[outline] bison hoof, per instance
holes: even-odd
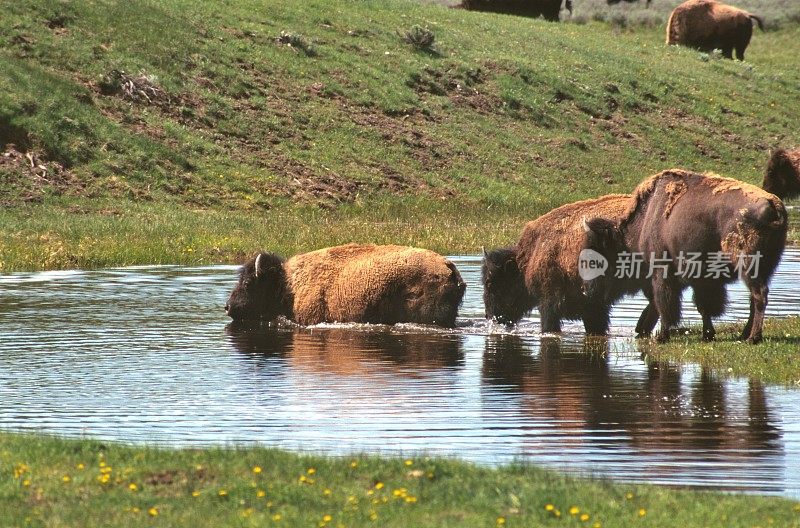
[[[656,338],[656,342],[660,344],[666,343],[669,341],[670,337],[668,333],[664,333],[664,334],[660,333]]]

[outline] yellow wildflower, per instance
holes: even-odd
[[[569,514],[574,516],[580,513],[580,509],[576,506],[572,506],[569,510]]]
[[[380,482],[377,482],[375,485],[375,489],[379,490],[383,488],[384,487],[384,483]]]
[[[25,487],[29,487],[31,483],[31,481],[27,479],[23,481],[22,485]]]
[[[628,492],[625,497],[629,500],[633,499],[634,495],[632,492]]]
[[[580,519],[583,522],[589,521],[590,517],[589,515],[584,513],[580,517]]]
[[[262,469],[260,466],[256,466],[252,468],[252,472],[256,474],[258,474],[262,473]]]
[[[593,526],[593,528],[602,528],[602,526],[600,522],[595,522]]]
[[[506,521],[506,520],[504,517],[500,516],[501,517],[497,517],[496,522],[497,525],[504,525]]]
[[[546,504],[544,508],[546,511],[551,512],[555,509],[554,505],[552,504]]]
[[[332,516],[328,514],[327,514],[323,516],[323,522],[329,522],[332,520]]]
[[[282,517],[280,513],[277,513],[273,515],[272,520],[278,522],[276,521],[280,521],[282,518]]]
[[[377,520],[378,516],[376,512],[372,511],[374,512],[371,512],[369,518],[373,521]]]
[[[148,514],[153,517],[157,516],[159,515],[159,511],[156,507],[152,507],[148,509]]]
[[[193,496],[191,497],[199,497],[201,493],[199,490],[194,490],[191,495]]]
[[[415,503],[417,502],[417,498],[413,496],[409,496],[405,497],[405,502],[408,503]]]
[[[67,475],[63,475],[61,480],[65,483],[69,483],[71,481],[71,477]]]
[[[83,470],[85,469],[85,465],[82,463],[80,463],[76,466],[78,470]]]
[[[130,491],[137,491],[138,487],[135,483],[130,483],[128,487]]]
[[[351,461],[350,466],[352,468],[356,468],[358,466],[358,462],[354,460],[355,461]]]
[[[266,496],[266,492],[263,490],[257,490],[256,495],[258,498],[262,498]]]
[[[328,496],[330,496],[332,494],[332,490],[328,489],[330,488],[325,488],[323,491],[323,495]]]
[[[316,473],[316,469],[312,467],[313,468],[308,468],[307,473],[309,475],[314,475]]]
[[[221,497],[225,497],[229,494],[228,493],[225,489],[221,489],[218,491],[218,495]]]
[[[646,509],[642,508],[641,507],[638,511],[638,515],[639,517],[643,517],[645,516],[647,512]]]
[[[414,464],[413,460],[409,459],[408,459],[403,463],[407,466],[410,466]]]

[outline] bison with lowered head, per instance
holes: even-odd
[[[559,21],[559,16],[562,4],[562,0],[464,0],[458,7],[469,10],[507,14],[530,17],[535,18],[540,16],[549,21]],[[572,11],[572,0],[565,0],[564,7],[571,15]]]
[[[762,187],[765,190],[777,196],[782,199],[789,199],[800,196],[800,149],[791,150],[777,149],[770,157]]]
[[[228,315],[235,320],[249,319],[270,321],[280,316],[304,325],[332,322],[350,322],[384,324],[407,323],[431,324],[449,327],[455,326],[456,317],[466,286],[455,266],[442,256],[427,250],[410,247],[348,244],[297,255],[287,260],[273,253],[259,253],[242,267],[239,280],[229,298],[225,308]]]
[[[752,185],[711,174],[700,174],[674,168],[655,175],[641,183],[634,192],[630,208],[620,220],[618,216],[596,217],[587,221],[584,248],[600,252],[611,264],[607,274],[586,282],[587,296],[597,304],[612,302],[619,298],[620,282],[625,286],[633,275],[649,279],[644,291],[651,297],[661,324],[657,340],[663,343],[669,339],[669,329],[679,321],[681,312],[681,291],[688,286],[693,287],[696,306],[702,315],[704,338],[711,339],[714,334],[712,318],[724,313],[726,301],[726,284],[740,277],[750,290],[750,315],[741,338],[755,344],[762,339],[763,321],[768,298],[768,284],[781,258],[787,235],[787,213],[779,197]],[[638,258],[641,263],[638,270],[632,265]],[[620,268],[628,268],[624,274]]]
[[[741,9],[712,0],[689,0],[674,8],[668,22],[666,32],[666,41],[668,45],[678,44],[708,52],[720,49],[724,57],[731,59],[734,49],[739,60],[744,60],[744,53],[751,39],[753,30],[752,23],[754,19],[761,29],[764,29],[762,18]]]
[[[526,224],[518,243],[513,247],[495,250],[485,254],[482,269],[486,317],[507,324],[515,323],[535,307],[539,307],[542,332],[559,332],[562,319],[582,319],[587,334],[605,334],[608,330],[610,305],[599,298],[589,299],[583,293],[583,282],[579,274],[578,263],[584,240],[583,221],[584,217],[622,217],[629,207],[631,195],[608,195],[602,197],[564,205]],[[633,293],[639,290],[640,285],[633,284],[625,286]]]

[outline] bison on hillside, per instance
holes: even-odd
[[[789,199],[800,196],[800,149],[791,150],[777,149],[771,156],[767,168],[762,187],[765,190],[777,196],[782,199]]]
[[[740,9],[712,0],[688,0],[675,8],[671,14],[666,28],[666,41],[668,45],[682,45],[709,52],[720,48],[724,57],[732,59],[734,49],[739,60],[744,60],[744,54],[753,33],[752,20],[756,21],[760,28],[764,29],[763,18]]]
[[[349,322],[383,324],[414,323],[453,327],[466,286],[454,264],[436,253],[413,247],[348,244],[297,255],[287,260],[272,253],[259,253],[242,267],[239,279],[226,304],[226,312],[234,320],[272,320],[282,316],[303,326],[327,322]]]
[[[726,284],[741,277],[750,292],[750,315],[740,338],[754,344],[762,340],[763,321],[768,299],[768,284],[782,256],[787,234],[787,214],[782,202],[777,196],[749,184],[711,174],[701,174],[679,169],[671,169],[655,175],[642,182],[634,192],[630,208],[621,218],[616,214],[591,218],[585,222],[586,235],[583,248],[599,252],[611,265],[604,275],[586,281],[585,288],[589,306],[610,304],[619,299],[632,279],[645,277],[649,283],[644,289],[651,299],[661,323],[658,342],[669,340],[669,329],[679,321],[681,312],[681,291],[688,286],[693,287],[695,303],[703,318],[703,334],[706,339],[714,338],[712,318],[723,314],[726,303]],[[620,264],[632,262],[639,258],[641,266],[635,267]],[[637,273],[619,273],[624,268]]]
[[[515,15],[535,18],[541,17],[549,21],[559,21],[559,16],[562,4],[562,0],[464,0],[457,7],[469,10],[487,12]],[[571,15],[572,12],[572,0],[565,0],[564,7]]]

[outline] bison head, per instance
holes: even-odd
[[[583,226],[585,233],[584,243],[580,257],[579,268],[581,276],[584,280],[583,291],[589,298],[610,302],[614,294],[610,284],[615,278],[616,272],[615,265],[620,253],[627,251],[624,239],[618,225],[611,221],[603,218],[595,218],[590,220],[584,219]],[[603,261],[604,267],[600,273],[598,266],[589,266],[593,259],[599,259]]]
[[[523,277],[516,260],[516,251],[509,248],[492,251],[484,254],[482,269],[482,280],[484,288],[484,300],[486,317],[504,324],[512,324],[517,322],[532,308],[528,300],[528,294]]]
[[[225,307],[226,312],[233,320],[272,320],[281,315],[290,315],[287,305],[287,279],[283,265],[284,261],[280,256],[270,253],[260,253],[242,266],[239,279],[230,296]]]

